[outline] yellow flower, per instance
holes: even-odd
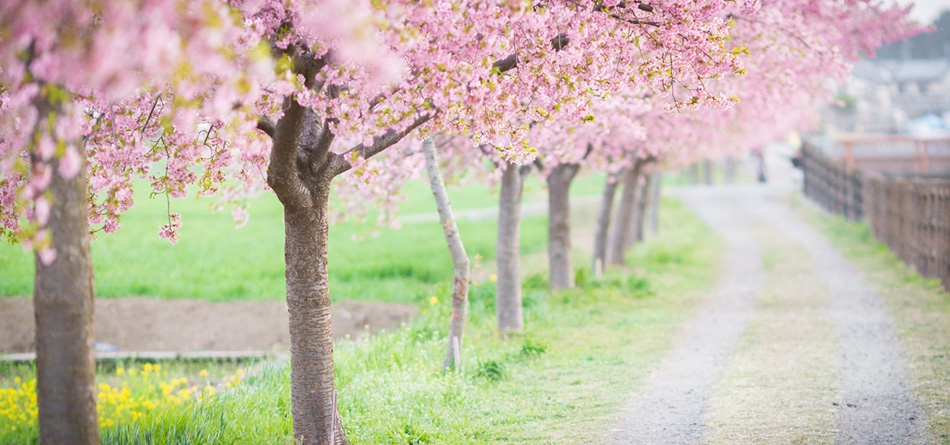
[[[496,274],[492,274],[491,276],[490,274],[490,281],[494,283],[497,282],[497,276]]]
[[[116,369],[116,375],[120,376],[124,374],[125,372],[125,368],[121,367],[120,367]]]
[[[432,306],[436,305],[439,301],[437,297],[435,296],[431,296],[428,301],[429,305]]]
[[[207,370],[206,369],[202,369],[199,373],[198,375],[201,377],[207,377],[209,374]]]

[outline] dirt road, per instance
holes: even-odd
[[[674,349],[631,400],[609,440],[617,444],[776,443],[911,444],[934,442],[925,416],[908,387],[893,320],[884,301],[864,281],[860,274],[819,234],[801,220],[785,201],[789,191],[750,184],[707,188],[683,188],[675,193],[728,242],[729,250],[720,283],[678,337]],[[796,273],[796,280],[788,281],[789,273]]]

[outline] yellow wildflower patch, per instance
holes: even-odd
[[[140,367],[118,367],[114,375],[123,379],[119,384],[103,382],[96,384],[97,396],[97,411],[100,428],[107,429],[149,416],[151,412],[168,408],[190,401],[196,401],[215,396],[216,388],[205,381],[192,383],[186,376],[170,379],[160,364],[145,363]],[[35,437],[37,433],[37,402],[35,378],[22,379],[16,376],[13,387],[0,388],[0,443],[4,437]],[[234,374],[224,377],[222,383],[231,388],[240,384],[245,372],[239,368]],[[198,377],[209,377],[209,371],[201,370]]]

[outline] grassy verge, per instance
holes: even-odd
[[[768,274],[758,295],[757,308],[714,389],[705,441],[711,444],[754,443],[800,443],[807,444],[834,443],[834,412],[831,408],[837,394],[838,371],[834,329],[823,310],[830,292],[816,278],[813,263],[803,247],[773,229],[760,229],[759,238],[765,249],[763,259],[764,267]]]
[[[908,364],[907,371],[913,387],[929,418],[932,430],[940,443],[950,443],[950,297],[937,280],[924,278],[910,269],[882,243],[876,240],[867,224],[850,222],[838,217],[832,217],[819,213],[813,206],[807,205],[797,198],[794,204],[807,220],[828,236],[836,248],[859,269],[873,287],[885,298],[896,321],[904,357]]]
[[[448,284],[435,286],[437,301],[405,328],[358,342],[339,342],[335,352],[340,408],[351,442],[362,444],[599,443],[630,394],[670,347],[673,335],[717,276],[723,243],[680,203],[664,202],[661,235],[633,249],[630,257],[633,268],[613,270],[598,279],[579,271],[577,290],[551,294],[542,275],[530,275],[525,281],[526,328],[523,333],[503,340],[494,333],[494,287],[487,281],[473,287],[461,374],[440,375],[449,310]],[[292,443],[287,363],[276,363],[230,390],[153,410],[147,416],[103,429],[103,443]],[[0,444],[8,442],[0,426]]]

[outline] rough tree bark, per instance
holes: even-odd
[[[592,265],[595,276],[601,276],[605,267],[607,259],[607,249],[608,233],[610,226],[611,215],[617,187],[625,174],[626,168],[615,174],[609,174],[606,180],[596,227]]]
[[[470,263],[455,222],[449,198],[439,168],[434,145],[431,138],[424,141],[423,146],[429,183],[435,199],[442,227],[454,266],[454,276],[451,301],[452,311],[445,357],[442,368],[443,372],[452,369],[458,372],[460,364],[461,350],[468,303],[468,294],[470,278]]]
[[[70,180],[64,180],[58,171],[58,161],[54,160],[51,165],[53,178],[49,190],[53,204],[46,228],[51,232],[52,247],[56,252],[56,258],[48,265],[44,265],[37,254],[35,261],[34,311],[35,315],[38,424],[40,444],[99,444],[94,376],[95,366],[93,347],[93,320],[94,289],[87,210],[87,180],[84,161],[79,173]],[[84,153],[80,150],[80,157],[85,160]]]
[[[659,231],[659,208],[660,206],[662,173],[658,171],[651,174],[650,183],[651,195],[649,213],[649,225],[651,234],[656,235]]]
[[[634,214],[637,194],[636,186],[644,161],[638,158],[634,163],[633,167],[627,170],[622,178],[623,188],[619,208],[611,229],[608,247],[608,263],[614,265],[621,265],[625,264],[625,256],[629,231]]]
[[[549,203],[548,237],[549,239],[548,248],[550,279],[550,287],[554,290],[575,287],[574,276],[571,259],[570,213],[569,188],[579,169],[580,164],[560,164],[553,168],[547,178]]]
[[[342,430],[330,432],[335,427],[337,412],[334,402],[335,390],[332,360],[332,345],[327,252],[328,230],[327,208],[329,187],[328,182],[313,188],[310,205],[285,205],[285,250],[287,301],[290,318],[291,346],[291,374],[295,437],[303,443],[330,443],[330,436],[341,439],[333,442],[345,444],[345,435]]]
[[[270,136],[273,143],[266,180],[283,206],[285,227],[285,273],[291,342],[291,394],[294,435],[297,442],[304,445],[347,444],[346,438],[337,409],[333,367],[327,249],[328,233],[328,199],[332,179],[353,167],[348,160],[353,156],[369,158],[388,148],[431,118],[431,114],[420,115],[406,128],[400,131],[390,130],[374,139],[371,145],[360,144],[339,155],[329,150],[335,137],[330,130],[330,122],[320,119],[313,110],[301,106],[291,97],[284,102],[284,114],[276,124],[266,119],[261,119],[257,127]],[[295,74],[303,76],[305,87],[313,88],[316,73],[327,65],[326,57],[317,59],[309,50],[292,46],[287,50],[293,61]]]
[[[520,274],[520,219],[524,177],[527,173],[528,169],[515,164],[506,163],[503,169],[500,197],[496,251],[497,276],[496,291],[496,308],[498,328],[500,333],[511,331],[520,331],[523,327],[522,300]]]
[[[291,391],[294,437],[303,444],[347,443],[342,427],[338,428],[333,365],[327,252],[329,187],[333,176],[323,169],[316,171],[300,168],[308,166],[297,160],[299,146],[306,146],[317,136],[312,129],[316,120],[312,113],[291,99],[285,102],[285,113],[277,123],[267,180],[282,204],[284,210],[285,238],[286,287],[291,341]],[[300,70],[310,82],[316,71],[301,60],[297,60]]]

